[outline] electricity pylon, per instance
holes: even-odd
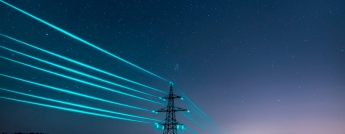
[[[174,84],[170,83],[170,91],[168,96],[162,97],[160,98],[165,99],[169,100],[168,101],[168,106],[155,111],[156,112],[166,112],[166,117],[164,122],[159,123],[157,124],[163,125],[164,130],[163,133],[164,134],[177,134],[177,128],[178,130],[181,126],[181,129],[185,129],[184,128],[183,124],[181,124],[177,121],[176,120],[175,112],[182,111],[187,111],[187,109],[183,109],[178,107],[175,107],[174,103],[174,99],[176,98],[180,98],[182,97],[173,94],[173,85]]]

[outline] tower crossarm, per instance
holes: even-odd
[[[175,106],[174,111],[187,111],[187,109],[179,108],[180,107],[176,107]]]
[[[180,111],[187,111],[187,109],[180,108],[178,107],[174,107],[174,110],[175,112]],[[164,108],[161,108],[161,109],[154,111],[157,112],[168,112],[168,109]]]
[[[169,111],[165,108],[161,108],[161,109],[154,111],[157,112],[167,112]]]
[[[183,124],[176,122],[172,122],[169,124],[174,125],[183,125]],[[165,123],[167,122],[161,122],[157,124],[163,125],[167,124]]]
[[[168,96],[162,97],[160,98],[165,99],[169,99],[182,98],[181,96],[173,95],[170,96],[169,94]]]

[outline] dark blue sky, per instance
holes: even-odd
[[[78,1],[66,0],[24,1],[4,0],[9,3],[65,30],[141,67],[172,81],[196,104],[220,126],[213,129],[223,133],[240,134],[345,134],[345,128],[345,19],[345,2],[341,0],[291,0],[287,1],[267,0],[252,0],[186,1],[182,0],[166,1],[143,1],[113,0],[94,1],[88,0]],[[82,43],[4,4],[0,2],[0,33],[18,39],[36,46],[152,87],[167,91],[169,83],[161,80]],[[98,133],[162,133],[153,128],[151,124],[136,123],[62,111],[1,99],[0,104],[0,132],[12,133],[17,131],[28,132],[34,131],[55,134]],[[54,86],[119,102],[155,110],[164,106],[138,100],[59,77],[14,63],[0,58],[0,73]],[[66,94],[1,76],[0,87],[12,90],[105,109],[160,119],[165,117],[146,112],[128,109],[114,105]],[[158,96],[163,96],[164,94],[126,82],[114,78],[71,63],[5,38],[1,36],[0,41],[3,46],[102,78]],[[86,78],[0,48],[0,56],[9,58],[56,72],[86,80],[111,88],[140,96],[151,100],[160,101],[157,99]],[[67,106],[22,96],[0,90],[1,96],[67,107]],[[176,118],[182,123],[201,134],[210,133],[178,113]],[[186,103],[176,100],[178,106],[191,109]]]

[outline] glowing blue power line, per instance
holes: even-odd
[[[183,115],[190,120],[193,121],[193,122],[201,127],[201,125],[190,117],[188,116],[182,112],[181,111],[182,115]]]
[[[188,117],[186,118],[190,117],[191,118],[190,116],[187,115],[192,115],[195,119],[193,122],[195,122],[193,123],[197,122],[201,125],[198,126],[202,127],[202,123],[203,125],[204,124],[203,126],[206,128],[211,129],[214,131],[206,122],[205,124],[204,123],[204,121],[208,121],[206,120],[200,119],[200,122],[196,120],[199,119],[198,117],[194,115],[194,111],[193,113],[189,111],[189,113],[187,110],[188,114],[186,115],[183,113],[181,113],[185,115],[184,116]],[[199,114],[197,110],[195,113],[198,113]],[[190,106],[187,104],[190,108],[192,106]]]
[[[0,1],[1,2],[29,16],[34,19],[47,25],[62,33],[67,35],[81,42],[94,48],[111,56],[128,64],[134,67],[150,74],[154,76],[163,80],[167,81],[167,80],[153,73],[138,66],[124,59],[120,58],[120,57],[113,54],[99,47],[84,40],[58,27],[43,20],[33,15],[10,4],[3,1]]]
[[[120,103],[116,102],[103,99],[87,95],[71,91],[60,88],[55,87],[51,86],[38,83],[27,80],[26,80],[19,78],[3,74],[0,74],[0,75],[5,77],[10,78],[24,82],[36,85],[41,86],[58,91],[66,93],[75,95],[80,96],[82,97],[96,100],[109,103],[117,105],[126,107],[140,110],[149,111],[151,110],[146,109],[133,106]]]
[[[101,73],[106,74],[113,77],[126,81],[131,83],[145,87],[159,92],[165,93],[167,93],[161,90],[156,89],[152,87],[147,86],[136,82],[125,78],[102,70],[91,66],[77,61],[63,56],[49,51],[32,45],[27,43],[11,37],[3,34],[0,34],[2,36],[17,42],[33,48],[49,54],[60,58],[79,65]]]
[[[151,96],[155,97],[159,97],[154,95],[153,95],[140,91],[127,87],[122,85],[105,80],[94,76],[89,75],[79,71],[69,68],[53,63],[36,57],[25,54],[15,50],[13,50],[9,48],[2,46],[0,46],[0,48],[2,48],[10,51],[21,55],[32,59],[37,60],[41,62],[43,62],[45,63],[59,68],[68,71],[84,76],[90,78],[107,83],[112,85],[126,89],[140,93]]]
[[[196,121],[199,122],[201,123],[199,124],[203,124],[203,126],[211,130],[208,131],[211,131],[212,129],[213,133],[219,133],[212,127],[218,127],[213,125],[215,124],[213,124],[208,120],[197,110],[192,106],[186,103],[186,104],[194,110],[196,111],[190,114],[194,117],[196,118],[194,119],[199,119],[198,117],[199,117],[201,118],[200,121]],[[194,113],[197,113],[199,116],[197,117],[197,116],[194,115]]]
[[[131,97],[138,99],[144,100],[150,102],[163,105],[164,104],[154,101],[150,100],[140,97],[126,93],[116,90],[111,89],[106,87],[95,84],[82,80],[68,76],[54,72],[44,69],[31,65],[21,62],[4,57],[0,56],[0,58],[2,58],[19,64],[36,69],[42,71],[52,74],[68,79],[82,83],[99,88],[109,91],[117,93],[123,95]]]
[[[47,22],[39,18],[24,11],[10,4],[3,1],[0,1],[1,2],[23,13],[37,20],[38,21],[43,23],[65,34],[71,37],[88,45],[109,55],[113,56],[113,57],[118,59],[137,68],[161,79],[167,81],[167,80],[155,74],[140,67],[132,63],[117,56],[112,54],[109,52],[94,45],[72,34],[62,29]],[[207,117],[210,118],[203,112],[184,95],[191,103]],[[181,91],[180,92],[183,94]],[[213,122],[215,123],[214,120]]]
[[[209,126],[207,125],[209,129],[213,130],[214,132],[219,133],[215,131],[212,127],[217,127],[218,125],[209,117],[198,107],[181,91],[177,86],[175,86],[176,88],[182,95],[183,96],[194,106],[194,109],[191,105],[190,108],[191,106],[194,110],[195,108],[198,110],[195,110],[197,114],[198,113],[202,118],[203,119],[208,123],[205,123],[205,124],[209,123],[211,125]],[[188,105],[187,102],[186,104]]]
[[[189,128],[187,128],[185,129],[193,134],[199,134],[197,132]]]
[[[218,133],[216,134],[221,133],[215,129],[219,128],[218,126],[214,126],[216,125],[211,123],[213,122],[211,122],[204,117],[203,116],[203,115],[192,106],[186,103],[189,107],[194,108],[192,109],[196,111],[192,113],[192,111],[190,115],[192,115],[195,119],[199,119],[199,121],[198,120],[195,122],[199,122],[199,125],[200,124],[206,128],[209,129],[210,133],[212,130],[212,133]],[[195,113],[199,115],[198,116],[194,115]]]
[[[210,119],[210,117],[209,117],[198,107],[182,92],[177,86],[175,86],[176,88],[184,97],[185,98],[198,110],[204,115],[202,116],[206,116],[204,117],[208,118],[208,120],[212,122],[217,125],[214,121]]]
[[[67,111],[78,113],[84,114],[97,116],[109,118],[121,120],[131,121],[133,122],[146,123],[150,123],[148,122],[147,122],[136,120],[124,118],[119,117],[115,116],[112,116],[101,114],[90,112],[79,110],[68,108],[67,108],[56,106],[45,104],[33,102],[22,100],[12,98],[4,97],[0,96],[0,98],[14,101],[30,104],[46,107],[56,109]]]
[[[200,127],[212,133],[214,133],[216,132],[213,132],[214,130],[213,131],[209,130],[203,127],[203,125],[193,119],[184,113],[182,111],[182,115],[183,115],[190,120],[196,124]]]
[[[7,89],[1,88],[0,89],[1,90],[13,93],[22,95],[31,97],[40,99],[49,101],[59,103],[68,105],[82,108],[98,111],[114,114],[125,116],[137,118],[149,120],[158,121],[160,120],[149,118],[148,118],[140,116],[133,115],[119,112],[111,111],[98,108],[96,108],[92,107],[79,104],[67,102],[53,99],[43,97],[39,96],[31,95],[33,94],[28,94]]]
[[[198,117],[202,118],[200,120],[200,122],[205,122],[205,127],[207,125],[209,127],[215,127],[214,124],[213,124],[200,113],[200,111],[199,111],[194,107],[189,104],[185,103],[194,110],[196,111],[190,115],[194,115],[192,116],[195,117],[197,120],[198,118],[196,117]],[[200,116],[195,116],[194,113],[196,113]]]
[[[205,120],[201,119],[198,118],[198,116],[194,115],[196,112],[195,113],[194,112],[188,115],[190,115],[193,116],[195,118],[195,120],[197,120],[197,122],[200,122],[201,124],[205,123],[203,121],[205,121]],[[209,124],[206,124],[205,126]],[[200,117],[200,116],[199,116]]]

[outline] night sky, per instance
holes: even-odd
[[[208,127],[202,128],[178,112],[176,120],[200,134],[218,133],[237,134],[345,134],[345,0],[215,0],[172,0],[168,1],[156,0],[147,1],[133,0],[58,0],[5,0],[5,1],[27,12],[67,31],[101,48],[173,82],[204,112],[217,123],[210,132]],[[149,86],[168,92],[169,83],[127,64],[66,35],[0,2],[0,33],[55,53]],[[144,133],[149,134],[160,134],[162,130],[156,130],[153,124],[138,123],[70,112],[7,100],[0,98],[0,132],[40,132],[54,134],[105,134],[109,133],[124,134]],[[164,105],[155,104],[104,90],[24,66],[1,58],[0,63],[0,73],[11,76],[94,96],[105,99],[154,110],[164,107]],[[164,114],[156,115],[146,111],[136,110],[60,92],[43,87],[0,76],[0,88],[110,110],[164,120]],[[2,46],[110,81],[158,96],[164,96],[164,94],[91,70],[56,57],[1,36],[0,41]],[[0,56],[87,81],[165,104],[162,100],[84,77],[4,49],[0,47]],[[105,114],[109,114],[41,100],[0,90],[0,96]],[[175,100],[176,106],[191,110],[191,117],[202,124],[207,124],[186,100]],[[175,94],[181,95],[176,89]]]

